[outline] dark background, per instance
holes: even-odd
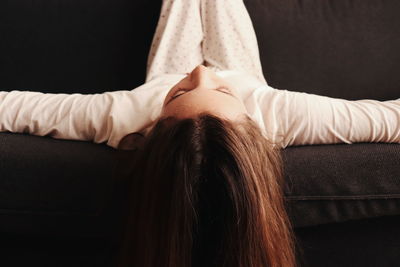
[[[161,0],[115,0],[111,1],[107,0],[86,1],[78,0],[54,0],[50,1],[40,0],[31,1],[25,0],[0,1],[0,90],[6,91],[17,90],[25,90],[58,93],[97,93],[106,91],[125,90],[131,90],[144,82],[145,76],[147,53],[150,46],[160,10]]]

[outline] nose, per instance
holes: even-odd
[[[202,65],[198,65],[190,74],[190,79],[194,86],[199,86],[199,85],[207,83],[208,79],[209,81],[211,77],[210,70],[206,67]]]

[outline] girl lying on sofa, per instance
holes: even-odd
[[[294,145],[365,142],[387,142],[400,143],[400,99],[389,101],[362,100],[352,101],[270,88],[265,80],[260,63],[257,42],[252,23],[242,0],[164,0],[159,21],[148,58],[146,83],[131,91],[117,91],[98,94],[48,94],[26,91],[0,92],[0,130],[64,139],[103,142],[116,149],[136,149],[132,162],[132,177],[138,192],[135,196],[141,202],[133,204],[117,266],[220,266],[239,267],[280,266],[291,267],[296,265],[293,234],[285,211],[281,186],[283,181],[279,149]]]

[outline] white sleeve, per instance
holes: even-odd
[[[108,92],[100,94],[55,94],[25,91],[0,92],[0,131],[7,131],[17,133],[26,133],[41,136],[48,136],[59,139],[91,141],[98,143],[106,142],[109,146],[117,148],[120,141],[127,134],[140,131],[157,117],[160,98],[155,96],[151,89],[146,85],[141,88],[147,90],[120,91]]]
[[[273,142],[278,144],[282,147],[295,145],[318,144],[347,143],[364,142],[377,142],[400,143],[400,99],[388,101],[366,100],[361,100],[353,101],[310,94],[276,89],[265,86],[256,90],[254,95],[257,99],[258,105],[263,118],[263,127],[267,135]]]
[[[41,136],[50,136],[54,138],[62,139],[92,141],[99,143],[109,140],[112,134],[114,119],[112,112],[117,95],[103,94],[88,95],[76,94],[50,94],[37,92],[23,91],[12,91],[10,92],[0,92],[0,131],[7,131],[17,133],[26,133]]]

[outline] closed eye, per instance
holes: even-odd
[[[175,95],[171,97],[174,98],[179,97],[179,96],[184,94],[189,91],[191,91],[191,89],[178,89],[175,93]],[[220,86],[222,87],[218,87],[212,90],[216,90],[227,94],[232,95],[231,91],[228,88],[224,87]],[[177,94],[180,92],[182,92],[181,94]]]
[[[213,89],[224,93],[225,93],[229,95],[233,96],[232,91],[225,87],[219,87],[215,89]]]
[[[174,97],[173,95],[165,105],[167,105],[175,99],[183,95],[189,91],[191,91],[191,89],[185,89],[181,88],[176,91]],[[229,95],[235,98],[236,98],[228,88],[223,86],[221,86],[214,89],[212,89],[222,93]]]
[[[173,99],[179,97],[179,96],[184,94],[188,91],[191,91],[187,89],[179,89],[179,90],[175,92],[175,95],[171,97]],[[180,95],[179,92],[182,92]]]

